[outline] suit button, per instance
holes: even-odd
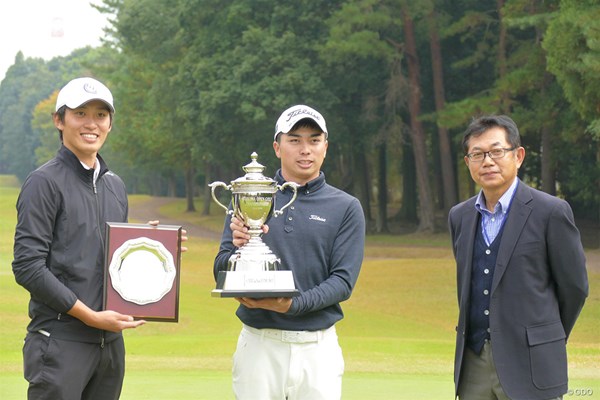
[[[490,312],[488,311],[490,310],[484,310],[484,314],[487,316],[488,316]]]
[[[486,288],[483,292],[484,295],[488,295],[489,293],[489,292]]]

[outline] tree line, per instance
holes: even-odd
[[[195,211],[198,200],[206,214],[211,204],[207,182],[236,179],[254,150],[270,175],[278,168],[271,146],[274,123],[282,110],[297,103],[309,104],[323,113],[330,129],[330,146],[324,168],[328,181],[360,198],[371,232],[389,232],[394,221],[414,225],[419,232],[443,229],[448,208],[478,191],[467,174],[460,143],[463,130],[474,116],[491,113],[509,114],[518,124],[528,156],[518,175],[531,185],[569,200],[577,217],[598,220],[600,199],[600,6],[596,0],[456,0],[294,0],[104,0],[96,7],[111,18],[101,47],[77,49],[69,55],[46,61],[17,55],[0,86],[0,174],[15,174],[21,179],[55,154],[59,139],[50,117],[59,88],[75,76],[91,75],[105,82],[114,91],[116,111],[113,130],[102,154],[128,184],[131,193],[186,196],[188,210]]]

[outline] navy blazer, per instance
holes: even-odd
[[[575,225],[572,210],[566,201],[537,190],[519,182],[506,220],[496,263],[490,296],[490,337],[495,366],[504,392],[512,399],[545,399],[559,396],[567,392],[567,371],[566,342],[588,294],[588,284],[584,253],[579,232]],[[476,229],[481,229],[474,197],[451,208],[448,219],[457,271],[457,289],[459,310],[454,371],[455,391],[458,387],[465,348],[474,242]]]

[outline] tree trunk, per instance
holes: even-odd
[[[377,233],[389,233],[389,229],[387,223],[387,180],[387,147],[385,143],[378,144],[378,190],[377,199],[378,209],[376,225],[376,229]]]
[[[362,205],[365,216],[367,231],[371,230],[373,221],[371,213],[370,194],[370,182],[368,170],[368,165],[365,153],[362,148],[357,150],[354,159],[355,160],[354,175],[357,180],[355,187],[357,191],[356,196]]]
[[[176,197],[177,195],[177,187],[176,178],[174,173],[170,173],[167,180],[167,197]]]
[[[498,75],[500,80],[504,78],[507,74],[506,45],[507,30],[503,18],[502,6],[503,7],[506,0],[497,0],[497,8],[499,24],[499,32],[497,56],[498,58]],[[509,95],[506,91],[500,91],[500,103],[499,108],[501,112],[506,114],[511,111]]]
[[[443,208],[446,214],[453,205],[457,203],[458,199],[456,188],[456,180],[454,168],[452,160],[452,152],[450,139],[448,129],[438,125],[439,146],[443,193]],[[433,10],[428,16],[430,41],[430,48],[432,60],[434,95],[436,110],[438,114],[442,112],[445,106],[445,97],[443,76],[442,57],[441,47],[436,22],[436,12]]]
[[[196,211],[194,203],[194,175],[195,177],[194,169],[191,162],[185,169],[185,183],[186,191],[187,205],[186,212],[194,212]]]
[[[151,180],[150,183],[150,191],[152,196],[161,196],[163,195],[162,184],[162,179],[159,177],[156,178]]]
[[[425,135],[421,121],[419,119],[421,111],[420,106],[421,91],[419,73],[419,64],[414,33],[414,24],[408,12],[408,5],[404,1],[401,8],[405,38],[405,52],[407,60],[410,91],[408,102],[410,115],[410,131],[415,159],[418,192],[419,196],[419,223],[417,231],[422,232],[435,232],[434,217],[434,210],[430,187],[429,186],[429,172],[428,168]]]
[[[417,187],[415,170],[414,155],[411,145],[408,140],[405,140],[403,145],[402,156],[402,169],[401,173],[402,179],[402,203],[398,215],[399,220],[412,223],[416,223],[418,219],[417,216]]]
[[[556,195],[555,180],[555,166],[552,153],[552,135],[548,126],[543,125],[541,129],[541,163],[542,191],[543,191],[552,195]]]
[[[209,161],[205,161],[205,184],[202,191],[203,195],[203,208],[202,215],[206,216],[210,215],[210,207],[212,200],[211,189],[208,185],[212,180],[212,167]]]
[[[552,195],[556,195],[556,165],[554,157],[551,128],[546,124],[542,124],[540,133],[541,151],[541,190]],[[542,81],[542,85],[540,91],[543,98],[547,91],[547,87],[552,84],[554,78],[550,73],[546,72]],[[557,116],[555,111],[551,111],[546,121],[555,121]]]

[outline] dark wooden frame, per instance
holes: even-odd
[[[105,242],[105,255],[103,309],[116,311],[123,314],[130,315],[139,320],[167,322],[178,322],[179,310],[180,277],[181,265],[181,240],[182,226],[162,225],[154,226],[147,224],[117,223],[110,222],[106,224]],[[157,302],[141,305],[126,300],[114,289],[109,272],[109,268],[114,252],[127,240],[145,237],[160,242],[172,254],[176,270],[176,274],[172,289]]]

